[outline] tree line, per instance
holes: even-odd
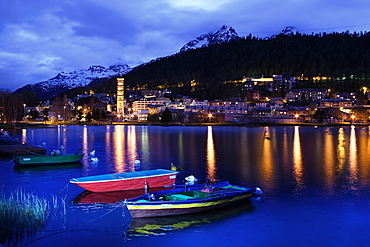
[[[370,36],[365,34],[344,32],[328,34],[324,33],[307,35],[298,33],[290,36],[280,35],[270,39],[262,39],[250,36],[221,45],[215,45],[169,56],[137,67],[125,75],[125,82],[130,88],[169,89],[177,94],[189,95],[202,99],[210,99],[236,97],[240,96],[241,84],[228,82],[239,80],[245,77],[271,77],[275,74],[288,73],[302,78],[298,86],[321,87],[330,87],[337,91],[347,91],[370,85]],[[325,79],[313,80],[314,76]],[[108,85],[103,83],[100,87]]]
[[[370,88],[370,33],[344,33],[322,33],[309,35],[297,33],[293,35],[280,35],[267,39],[258,38],[251,35],[236,41],[188,51],[159,59],[137,67],[125,75],[125,84],[127,90],[144,89],[168,89],[176,95],[187,95],[203,100],[226,99],[232,97],[243,97],[245,93],[243,89],[243,83],[234,83],[245,77],[271,77],[275,74],[289,73],[293,76],[299,76],[300,80],[296,84],[296,88],[331,88],[333,92],[356,92],[362,87]],[[20,94],[13,94],[3,89],[0,93],[0,106],[2,110],[2,121],[20,121],[24,115],[24,103],[28,106],[36,106],[38,102],[37,96],[29,91],[25,91]],[[94,92],[116,93],[116,78],[111,78],[106,81],[93,86],[92,88]],[[69,98],[86,90],[86,88],[77,88],[65,92]]]

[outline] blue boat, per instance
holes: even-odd
[[[208,185],[182,186],[182,188],[178,188],[150,193],[130,199],[126,199],[122,204],[126,205],[133,218],[140,218],[166,216],[178,215],[203,212],[228,206],[236,203],[240,201],[262,193],[262,192],[258,187],[250,188],[230,184],[227,182],[221,182]]]

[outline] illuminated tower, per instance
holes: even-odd
[[[124,113],[124,78],[117,78],[117,114],[119,114],[123,115]]]

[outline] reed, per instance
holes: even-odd
[[[48,201],[31,193],[27,193],[22,190],[16,190],[7,197],[2,191],[0,194],[0,244],[6,244],[4,243],[12,244],[29,235],[31,235],[44,228],[46,222],[50,212],[50,206]]]

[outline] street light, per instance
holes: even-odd
[[[24,110],[24,115],[23,113],[24,116],[24,120],[26,115],[26,111],[25,107],[26,109],[26,104],[23,104]]]
[[[66,106],[64,106],[64,123],[66,120]]]
[[[209,122],[211,122],[212,114],[208,114],[209,120]]]

